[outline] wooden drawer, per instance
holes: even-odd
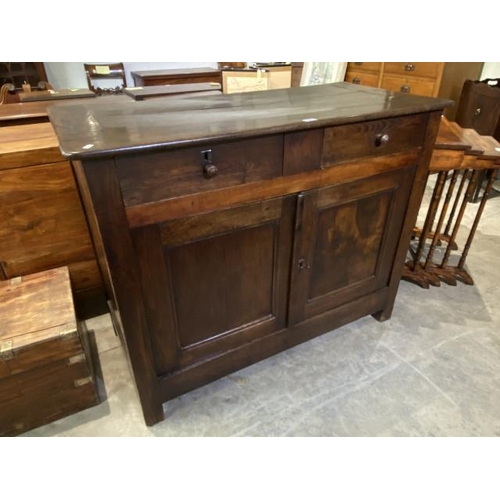
[[[441,70],[442,63],[438,62],[386,62],[385,64],[384,73],[387,74],[391,73],[401,75],[422,77],[433,78],[437,78]]]
[[[356,71],[361,69],[366,71],[370,71],[379,72],[381,68],[382,63],[380,62],[349,62],[348,65],[348,71]]]
[[[411,78],[392,76],[383,76],[381,87],[386,90],[409,93],[417,95],[428,96],[433,96],[436,82],[432,80],[419,80]]]
[[[357,84],[374,87],[378,86],[379,74],[368,73],[355,71],[347,71],[345,81],[351,83]]]
[[[151,153],[147,155],[125,157],[116,161],[125,206],[130,206],[177,197],[190,194],[211,191],[237,185],[269,179],[282,175],[283,153],[283,137],[282,134],[221,144],[208,144],[204,147],[189,148]],[[209,169],[209,165],[216,167]]]
[[[361,158],[386,155],[410,150],[423,145],[427,119],[426,115],[419,114],[413,115],[339,126],[326,128],[324,134],[322,151],[321,166],[325,167],[344,162]]]

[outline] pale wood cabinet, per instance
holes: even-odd
[[[455,107],[446,110],[447,119],[454,119],[462,87],[466,79],[476,79],[480,77],[483,66],[483,62],[349,62],[346,74],[345,81],[366,86],[382,88],[386,90],[426,96],[446,98],[455,101]]]

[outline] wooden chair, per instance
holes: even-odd
[[[125,71],[123,63],[99,64],[88,64],[84,63],[85,70],[89,89],[99,95],[104,94],[121,94],[126,86],[126,80]],[[122,79],[122,85],[111,88],[102,88],[98,86],[94,86],[93,80],[106,80],[115,79]]]
[[[14,92],[15,88],[13,84],[9,83],[5,83],[0,89],[0,105],[6,104],[12,102],[16,102],[19,100],[12,97],[11,92]]]

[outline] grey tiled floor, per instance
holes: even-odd
[[[467,262],[476,283],[473,287],[462,284],[424,290],[405,282],[401,283],[393,315],[389,322],[379,323],[368,317],[317,338],[178,398],[164,405],[166,420],[148,429],[144,424],[138,399],[122,348],[114,335],[108,315],[94,318],[87,325],[96,332],[105,389],[105,399],[100,405],[27,433],[31,436],[500,436],[500,219],[500,196],[488,202]],[[470,228],[471,214],[463,221],[466,228]]]

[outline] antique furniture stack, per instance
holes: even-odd
[[[67,105],[48,110],[65,156],[72,162],[117,326],[124,336],[146,421],[150,425],[164,419],[162,403],[199,386],[369,313],[381,321],[390,317],[427,175],[427,171],[442,112],[450,101],[394,93],[343,83],[255,93],[140,102],[140,114],[131,106]]]
[[[465,267],[466,259],[472,243],[500,164],[500,145],[494,138],[480,135],[472,129],[465,129],[443,117],[429,169],[429,180],[434,183],[433,193],[426,211],[425,221],[422,228],[416,227],[413,234],[414,242],[410,247],[411,257],[406,263],[403,272],[403,279],[417,284],[428,289],[429,285],[438,286],[443,282],[454,286],[459,281],[472,285],[474,281]],[[472,225],[464,240],[462,248],[457,255],[451,252],[459,250],[458,241],[460,228],[464,231],[462,221],[467,209],[476,211]],[[485,176],[487,180],[479,205],[471,205],[472,198]]]
[[[16,435],[99,403],[93,362],[94,350],[88,335],[76,321],[68,270],[65,266],[44,272],[0,282],[0,371],[0,436]]]

